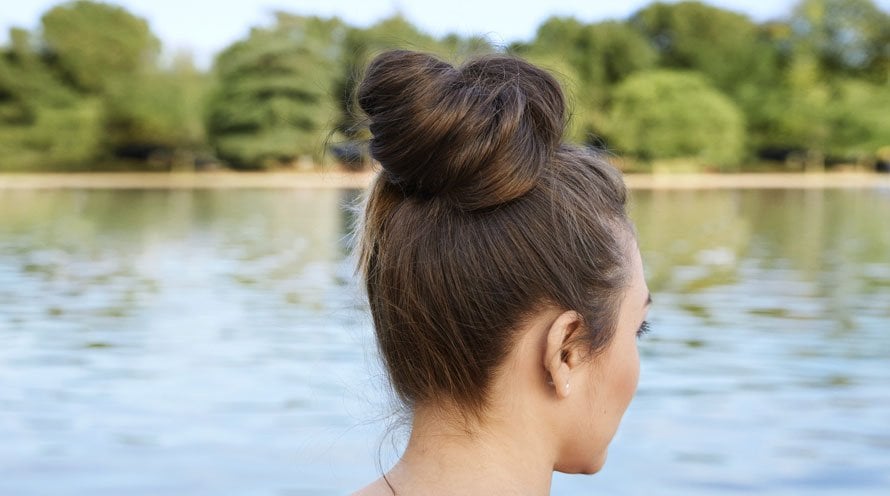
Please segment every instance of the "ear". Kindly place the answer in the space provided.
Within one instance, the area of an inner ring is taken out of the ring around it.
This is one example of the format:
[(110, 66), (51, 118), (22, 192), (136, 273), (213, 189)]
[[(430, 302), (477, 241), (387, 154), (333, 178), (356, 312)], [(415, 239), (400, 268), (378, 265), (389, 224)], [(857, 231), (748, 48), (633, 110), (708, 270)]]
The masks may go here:
[(578, 352), (569, 346), (569, 339), (582, 327), (582, 318), (576, 311), (566, 311), (559, 315), (546, 331), (546, 343), (544, 349), (543, 363), (545, 370), (549, 373), (552, 384), (558, 398), (564, 398), (569, 395), (571, 387), (571, 373), (579, 362)]

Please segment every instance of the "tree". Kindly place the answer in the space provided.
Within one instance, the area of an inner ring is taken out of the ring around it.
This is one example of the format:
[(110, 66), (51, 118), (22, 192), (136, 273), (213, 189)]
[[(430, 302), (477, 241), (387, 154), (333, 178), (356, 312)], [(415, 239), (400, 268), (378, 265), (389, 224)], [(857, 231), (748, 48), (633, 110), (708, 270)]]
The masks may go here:
[(124, 159), (146, 159), (159, 153), (170, 155), (185, 148), (198, 149), (202, 133), (194, 128), (201, 110), (189, 103), (190, 90), (198, 79), (194, 70), (164, 70), (158, 66), (159, 41), (152, 33), (147, 22), (121, 7), (108, 4), (79, 0), (54, 7), (42, 16), (41, 45), (43, 49), (41, 57), (53, 71), (57, 80), (84, 100), (94, 100), (98, 107), (101, 130), (100, 148), (93, 160), (99, 159), (109, 164)]
[(468, 57), (492, 53), (497, 50), (490, 40), (483, 36), (479, 35), (462, 36), (455, 33), (450, 33), (440, 40), (441, 52), (448, 58), (456, 60), (462, 60)]
[(594, 24), (584, 24), (573, 18), (553, 17), (543, 22), (531, 43), (514, 45), (512, 51), (556, 73), (567, 90), (573, 112), (568, 135), (572, 141), (601, 144), (606, 117), (605, 112), (612, 88), (630, 74), (653, 67), (656, 59), (656, 54), (643, 37), (624, 23), (610, 21)]
[(700, 71), (718, 88), (730, 94), (734, 93), (740, 82), (761, 80), (772, 75), (774, 59), (773, 51), (755, 23), (744, 15), (692, 1), (685, 1), (673, 4), (654, 3), (637, 12), (630, 18), (629, 23), (646, 37), (659, 54), (661, 66), (668, 68)]
[(765, 143), (771, 146), (804, 152), (803, 162), (808, 168), (812, 167), (821, 168), (824, 163), (825, 144), (831, 130), (827, 118), (827, 106), (831, 97), (830, 88), (823, 78), (817, 61), (812, 57), (797, 55), (792, 61), (780, 86), (776, 90), (784, 97), (773, 107), (776, 112), (774, 119), (774, 132)]
[(861, 76), (870, 78), (878, 82), (890, 84), (890, 15), (881, 11), (871, 0), (802, 0), (794, 8), (788, 22), (792, 30), (793, 40), (796, 49), (814, 56), (818, 59), (821, 69), (828, 75)]
[(609, 21), (593, 24), (583, 24), (573, 18), (564, 18), (552, 17), (544, 22), (538, 29), (529, 51), (546, 51), (566, 59), (575, 69), (579, 77), (585, 84), (606, 87), (616, 84), (633, 72), (651, 68), (656, 60), (656, 54), (641, 35), (625, 24), (617, 21)]
[(847, 79), (838, 82), (834, 89), (831, 100), (825, 111), (827, 123), (831, 130), (826, 143), (826, 151), (829, 156), (851, 160), (862, 160), (876, 155), (880, 148), (890, 146), (890, 91), (884, 86), (857, 79)]
[(189, 155), (203, 147), (205, 137), (202, 123), (203, 100), (207, 85), (206, 78), (195, 69), (190, 56), (179, 56), (173, 67), (163, 70), (152, 70), (137, 78), (117, 81), (106, 86), (104, 98), (104, 144), (111, 153), (121, 158), (147, 158), (155, 154), (169, 155), (187, 151)]
[(324, 154), (323, 145), (335, 115), (336, 102), (331, 92), (342, 57), (342, 44), (348, 28), (339, 20), (295, 16), (278, 12), (274, 26), (253, 29), (247, 39), (235, 43), (217, 57), (214, 67), (217, 83), (208, 104), (207, 117), (208, 139), (220, 157), (239, 168), (265, 168), (293, 163), (302, 159), (322, 160)]
[(161, 42), (151, 33), (147, 21), (133, 15), (121, 7), (83, 0), (78, 0), (54, 7), (42, 16), (42, 37), (46, 48), (64, 78), (77, 88), (86, 92), (101, 92), (109, 82), (121, 77), (127, 77), (154, 66)]
[(614, 92), (610, 118), (609, 134), (612, 140), (622, 151), (646, 160), (659, 159), (684, 159), (703, 165), (732, 166), (738, 164), (743, 156), (745, 136), (743, 115), (728, 98), (710, 85), (705, 78), (694, 73), (663, 70), (654, 70), (635, 74), (626, 79)]
[(52, 70), (35, 49), (34, 37), (24, 29), (13, 28), (10, 33), (11, 46), (0, 51), (0, 170), (41, 170), (80, 166), (95, 158), (99, 154), (101, 106), (96, 98), (80, 96), (55, 78)]
[(708, 78), (712, 84), (732, 99), (744, 113), (751, 145), (756, 149), (767, 145), (774, 127), (774, 105), (782, 98), (775, 89), (780, 86), (782, 78), (782, 60), (773, 39), (775, 26), (767, 25), (759, 26), (744, 15), (697, 2), (685, 1), (673, 4), (654, 3), (635, 13), (627, 22), (644, 35), (658, 53), (661, 67), (672, 69), (698, 71)]

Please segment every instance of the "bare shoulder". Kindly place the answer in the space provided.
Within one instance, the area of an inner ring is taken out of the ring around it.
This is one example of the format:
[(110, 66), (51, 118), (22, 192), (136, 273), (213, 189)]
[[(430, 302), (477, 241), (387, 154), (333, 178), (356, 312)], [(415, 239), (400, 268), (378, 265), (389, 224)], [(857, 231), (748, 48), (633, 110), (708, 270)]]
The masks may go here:
[(383, 478), (380, 478), (367, 486), (351, 494), (351, 496), (391, 496), (395, 495)]

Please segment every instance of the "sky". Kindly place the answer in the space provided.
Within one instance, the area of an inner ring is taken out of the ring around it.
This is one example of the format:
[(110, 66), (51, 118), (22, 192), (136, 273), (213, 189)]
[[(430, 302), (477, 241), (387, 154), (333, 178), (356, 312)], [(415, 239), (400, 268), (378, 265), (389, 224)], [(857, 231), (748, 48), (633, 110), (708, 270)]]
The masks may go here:
[[(506, 44), (513, 41), (530, 39), (541, 22), (552, 15), (571, 15), (585, 22), (625, 18), (640, 8), (652, 2), (648, 0), (605, 1), (595, 0), (286, 0), (111, 0), (107, 2), (123, 6), (133, 13), (148, 20), (152, 30), (163, 42), (166, 53), (187, 50), (193, 53), (198, 66), (205, 68), (211, 64), (214, 55), (233, 42), (246, 36), (251, 26), (268, 25), (271, 21), (271, 13), (280, 10), (303, 15), (337, 16), (354, 26), (366, 26), (399, 12), (424, 31), (438, 36), (451, 32), (463, 34), (485, 34), (492, 42)], [(40, 16), (61, 0), (3, 0), (0, 9), (0, 42), (7, 42), (9, 27), (16, 26), (32, 29), (38, 28)], [(743, 13), (757, 21), (781, 17), (788, 13), (797, 0), (708, 0), (707, 3)], [(886, 11), (890, 11), (890, 0), (873, 0)]]

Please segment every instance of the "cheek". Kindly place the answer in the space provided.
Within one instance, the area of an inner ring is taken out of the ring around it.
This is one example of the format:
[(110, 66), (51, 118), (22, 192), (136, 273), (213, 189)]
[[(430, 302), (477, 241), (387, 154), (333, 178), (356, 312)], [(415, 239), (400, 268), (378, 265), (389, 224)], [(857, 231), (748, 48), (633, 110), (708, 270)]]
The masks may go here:
[(637, 389), (640, 375), (640, 361), (638, 351), (634, 343), (633, 351), (628, 358), (623, 375), (624, 379), (620, 385), (617, 393), (623, 400), (624, 406), (622, 412), (627, 408)]
[(624, 343), (619, 347), (615, 347), (603, 357), (606, 363), (604, 369), (598, 373), (593, 373), (590, 382), (591, 388), (583, 398), (576, 402), (575, 425), (581, 426), (580, 430), (574, 430), (573, 441), (563, 461), (557, 469), (564, 472), (592, 474), (600, 470), (605, 462), (609, 445), (617, 430), (624, 413), (628, 407), (636, 391), (640, 374), (640, 361), (634, 336), (633, 341)]
[(610, 441), (618, 427), (620, 421), (631, 402), (637, 390), (640, 374), (640, 361), (635, 339), (624, 348), (623, 352), (614, 356), (607, 379), (608, 391), (603, 405), (604, 420), (610, 425)]

